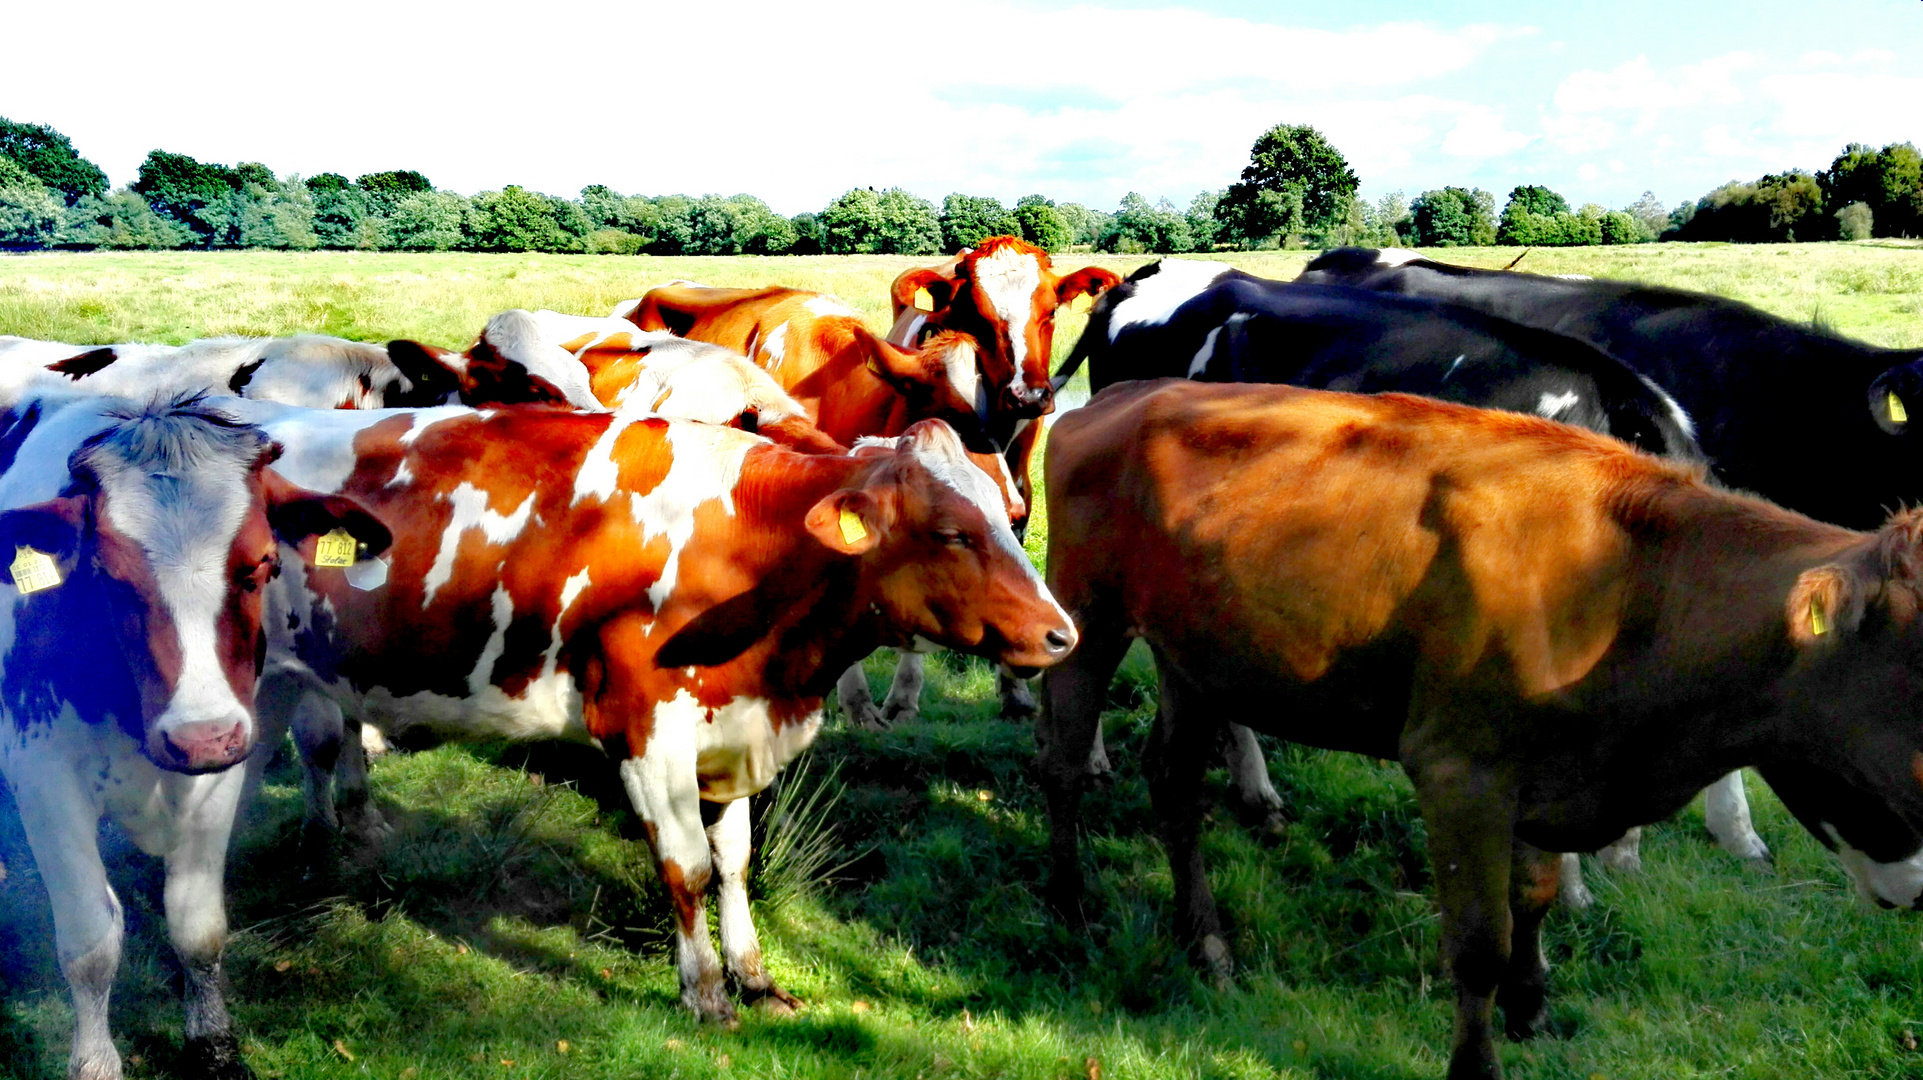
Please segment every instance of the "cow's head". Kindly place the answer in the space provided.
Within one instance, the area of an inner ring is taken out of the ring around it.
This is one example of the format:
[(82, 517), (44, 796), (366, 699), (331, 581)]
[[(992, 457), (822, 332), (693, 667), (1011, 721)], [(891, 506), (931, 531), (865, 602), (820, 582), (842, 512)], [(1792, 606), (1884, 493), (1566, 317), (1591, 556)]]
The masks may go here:
[(925, 339), (919, 346), (899, 347), (877, 338), (869, 363), (869, 369), (905, 399), (907, 415), (914, 419), (940, 419), (953, 426), (969, 443), (986, 448), (989, 416), (991, 410), (990, 389), (984, 382), (977, 340), (970, 334), (942, 330)]
[(1867, 403), (1872, 420), (1887, 434), (1902, 436), (1914, 430), (1923, 432), (1923, 402), (1923, 357), (1907, 363), (1893, 366), (1874, 379), (1869, 387)]
[(603, 408), (593, 395), (587, 370), (580, 361), (545, 334), (534, 313), (517, 308), (492, 317), (478, 340), (464, 354), (404, 339), (388, 343), (389, 357), (408, 376), (432, 378), (436, 369), (451, 378), (460, 403), (472, 406), (515, 404), (550, 404), (590, 410)]
[(1923, 725), (1917, 715), (1923, 703), (1923, 509), (1896, 514), (1885, 527), (1828, 563), (1802, 572), (1786, 601), (1787, 636), (1799, 655), (1790, 683), (1797, 708), (1787, 735), (1792, 751), (1762, 765), (1762, 773), (1790, 811), (1821, 841), (1837, 853), (1860, 895), (1886, 907), (1923, 908)]
[(113, 415), (115, 423), (87, 440), (68, 460), (71, 480), (60, 497), (0, 514), (0, 551), (30, 550), (51, 559), (61, 581), (15, 598), (15, 642), (4, 680), (10, 707), (65, 700), (94, 723), (110, 712), (151, 761), (165, 769), (192, 773), (226, 768), (247, 756), (256, 738), (252, 701), (266, 646), (261, 626), (262, 587), (278, 573), (280, 544), (343, 527), (371, 552), (385, 549), (389, 531), (351, 499), (297, 489), (268, 467), (280, 451), (259, 429), (235, 421), (196, 396)]
[(897, 277), (891, 290), (898, 323), (909, 309), (925, 313), (925, 324), (917, 333), (946, 329), (969, 333), (979, 342), (982, 369), (996, 397), (995, 408), (1018, 417), (1038, 417), (1052, 407), (1051, 357), (1056, 309), (1083, 296), (1093, 297), (1121, 282), (1120, 275), (1100, 267), (1087, 267), (1064, 276), (1056, 274), (1046, 251), (1013, 237), (993, 237), (956, 259), (937, 267), (912, 269)]
[(835, 552), (860, 559), (861, 594), (880, 612), (896, 645), (911, 645), (916, 639), (994, 659), (1018, 669), (1040, 669), (1063, 659), (1076, 642), (1076, 630), (1032, 566), (1009, 525), (1006, 505), (993, 480), (969, 462), (959, 438), (941, 421), (923, 421), (897, 439), (862, 440), (855, 453), (871, 463), (858, 482), (823, 497), (806, 515), (806, 527), (815, 539)]

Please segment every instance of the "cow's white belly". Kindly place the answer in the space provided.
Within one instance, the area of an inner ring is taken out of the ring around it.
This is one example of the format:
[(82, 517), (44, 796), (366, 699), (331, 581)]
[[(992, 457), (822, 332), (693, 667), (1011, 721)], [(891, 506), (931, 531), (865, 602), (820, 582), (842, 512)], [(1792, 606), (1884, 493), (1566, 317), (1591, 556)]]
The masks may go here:
[(683, 690), (674, 700), (656, 709), (657, 723), (693, 724), (697, 774), (702, 798), (714, 802), (725, 802), (747, 797), (768, 787), (782, 767), (810, 745), (821, 727), (822, 712), (817, 710), (777, 728), (766, 699), (742, 696), (719, 708), (704, 708)]
[(566, 672), (549, 672), (532, 680), (517, 698), (488, 683), (469, 695), (456, 697), (430, 692), (396, 695), (384, 687), (372, 687), (358, 697), (368, 719), (392, 737), (414, 728), (423, 728), (445, 738), (529, 740), (554, 739), (593, 743), (583, 720), (582, 697), (572, 677)]

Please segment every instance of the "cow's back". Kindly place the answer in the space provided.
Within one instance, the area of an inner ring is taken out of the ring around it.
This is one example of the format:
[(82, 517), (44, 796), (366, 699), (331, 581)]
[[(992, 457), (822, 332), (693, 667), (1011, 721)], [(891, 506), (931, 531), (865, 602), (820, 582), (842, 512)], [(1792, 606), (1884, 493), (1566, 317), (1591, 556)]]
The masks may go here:
[(1614, 635), (1629, 543), (1605, 496), (1630, 473), (1659, 479), (1687, 474), (1587, 432), (1542, 420), (1394, 395), (1367, 397), (1277, 387), (1215, 386), (1173, 381), (1116, 386), (1056, 424), (1047, 460), (1051, 498), (1050, 585), (1066, 608), (1154, 630), (1169, 659), (1231, 695), (1264, 687), (1292, 693), (1314, 682), (1335, 701), (1381, 716), (1382, 726), (1306, 733), (1303, 740), (1392, 755), (1411, 677), (1423, 669), (1466, 679), (1485, 666), (1513, 692), (1535, 695), (1570, 682), (1592, 664)]

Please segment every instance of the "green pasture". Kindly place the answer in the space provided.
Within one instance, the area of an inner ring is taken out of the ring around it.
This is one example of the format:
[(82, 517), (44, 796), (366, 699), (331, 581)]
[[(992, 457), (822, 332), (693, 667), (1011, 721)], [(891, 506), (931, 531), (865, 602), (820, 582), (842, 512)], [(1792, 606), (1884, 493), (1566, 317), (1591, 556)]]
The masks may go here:
[[(394, 831), (378, 847), (346, 849), (335, 873), (307, 878), (298, 856), (299, 776), (281, 762), (240, 833), (230, 865), (230, 999), (252, 1067), (265, 1078), (1079, 1078), (1431, 1078), (1444, 1070), (1451, 995), (1438, 963), (1422, 823), (1398, 768), (1375, 760), (1270, 744), (1270, 762), (1292, 823), (1280, 836), (1255, 836), (1218, 811), (1204, 841), (1241, 970), (1234, 989), (1218, 992), (1196, 978), (1170, 936), (1171, 890), (1137, 763), (1152, 714), (1153, 670), (1138, 653), (1113, 685), (1104, 722), (1118, 773), (1086, 799), (1085, 857), (1095, 908), (1089, 933), (1070, 936), (1039, 902), (1047, 831), (1028, 728), (995, 720), (994, 673), (973, 660), (933, 658), (922, 719), (881, 734), (830, 723), (774, 807), (758, 808), (774, 857), (758, 869), (758, 922), (774, 976), (809, 1006), (793, 1019), (747, 1013), (738, 1032), (702, 1026), (679, 1006), (665, 897), (611, 772), (591, 754), (554, 747), (460, 746), (378, 759), (373, 790)], [(1512, 1078), (1923, 1077), (1923, 923), (1856, 902), (1834, 860), (1752, 779), (1756, 824), (1777, 854), (1768, 870), (1744, 869), (1708, 843), (1698, 807), (1648, 831), (1640, 876), (1587, 868), (1597, 907), (1550, 917), (1550, 1032), (1501, 1051)], [(0, 258), (0, 332), (86, 343), (304, 331), (464, 345), (492, 312), (516, 305), (594, 313), (672, 277), (729, 286), (781, 282), (834, 292), (882, 327), (888, 280), (913, 259), (163, 253)], [(1532, 251), (1523, 268), (1637, 278), (1724, 293), (1884, 345), (1923, 345), (1923, 250), (1893, 246), (1804, 244), (1779, 247), (1676, 245)], [(63, 1074), (71, 1014), (51, 949), (48, 903), (11, 813), (0, 816), (0, 1076), (47, 1080)], [(172, 1068), (181, 1020), (158, 901), (159, 868), (107, 830), (130, 930), (113, 1012), (131, 1077), (186, 1077)], [(1290, 277), (1308, 256), (1285, 252), (1227, 257), (1259, 273)], [(1452, 250), (1459, 261), (1502, 266), (1515, 249)], [(1081, 320), (1065, 314), (1057, 351), (1067, 351)], [(892, 665), (880, 655), (868, 663), (878, 690)], [(827, 836), (825, 855), (787, 840)], [(1098, 258), (1123, 272), (1144, 260)]]

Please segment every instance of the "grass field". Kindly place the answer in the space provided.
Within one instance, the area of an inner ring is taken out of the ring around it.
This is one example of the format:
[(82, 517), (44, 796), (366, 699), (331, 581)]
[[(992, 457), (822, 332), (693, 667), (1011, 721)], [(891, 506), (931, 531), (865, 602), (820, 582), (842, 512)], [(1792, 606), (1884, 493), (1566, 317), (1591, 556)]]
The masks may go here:
[[(825, 883), (795, 854), (760, 869), (758, 919), (775, 977), (809, 1004), (795, 1019), (747, 1015), (738, 1033), (703, 1027), (679, 1007), (664, 895), (609, 771), (591, 756), (552, 747), (454, 747), (378, 760), (374, 792), (395, 831), (379, 849), (353, 851), (335, 877), (304, 881), (294, 850), (300, 796), (294, 768), (279, 765), (237, 842), (230, 870), (230, 997), (252, 1066), (270, 1078), (608, 1077), (1439, 1078), (1449, 1029), (1448, 979), (1438, 970), (1423, 828), (1399, 769), (1377, 761), (1271, 744), (1271, 763), (1292, 822), (1285, 835), (1258, 839), (1219, 813), (1204, 840), (1241, 969), (1235, 989), (1217, 993), (1194, 977), (1170, 936), (1170, 888), (1136, 761), (1152, 712), (1152, 670), (1137, 654), (1114, 685), (1105, 724), (1118, 774), (1086, 800), (1086, 864), (1099, 910), (1089, 934), (1071, 938), (1039, 903), (1046, 830), (1027, 728), (994, 720), (994, 676), (982, 665), (945, 656), (932, 660), (923, 719), (883, 734), (829, 725), (789, 791), (823, 793), (838, 871)], [(1512, 1078), (1923, 1077), (1923, 954), (1916, 919), (1868, 910), (1853, 899), (1835, 862), (1754, 782), (1757, 826), (1778, 854), (1769, 871), (1744, 870), (1708, 843), (1696, 807), (1648, 832), (1641, 876), (1588, 870), (1598, 906), (1549, 919), (1552, 1035), (1501, 1050)], [(668, 259), (557, 256), (165, 254), (0, 258), (0, 331), (86, 343), (304, 331), (464, 345), (491, 313), (514, 305), (593, 313), (675, 276), (723, 285), (782, 282), (835, 292), (881, 327), (888, 279), (915, 260), (886, 258)], [(1534, 251), (1524, 269), (1645, 279), (1719, 292), (1884, 345), (1923, 346), (1923, 249), (1864, 245), (1698, 246)], [(48, 903), (11, 815), (0, 820), (0, 1076), (62, 1076), (71, 1014), (51, 951)], [(130, 930), (113, 1016), (133, 1077), (169, 1077), (180, 1030), (171, 960), (158, 914), (158, 867), (109, 833)], [(1260, 274), (1291, 277), (1307, 255), (1277, 252), (1230, 259)], [(1514, 250), (1451, 251), (1456, 261), (1502, 266)], [(1080, 330), (1065, 314), (1057, 351)], [(1143, 260), (1096, 259), (1124, 272)]]

